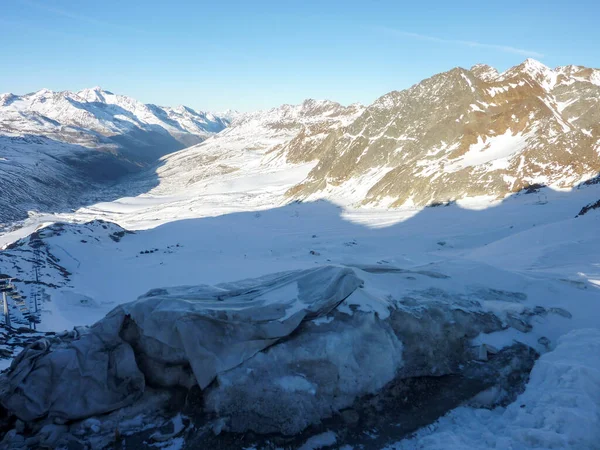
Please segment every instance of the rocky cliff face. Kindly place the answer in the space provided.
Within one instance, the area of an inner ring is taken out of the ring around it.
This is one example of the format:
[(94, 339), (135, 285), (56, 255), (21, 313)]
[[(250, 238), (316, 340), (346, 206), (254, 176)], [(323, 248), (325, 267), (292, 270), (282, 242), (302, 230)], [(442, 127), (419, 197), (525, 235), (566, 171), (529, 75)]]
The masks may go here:
[(535, 60), (529, 60), (500, 74), (490, 66), (478, 65), (468, 70), (457, 68), (434, 76), (406, 90), (388, 93), (377, 100), (350, 124), (333, 131), (313, 148), (299, 152), (288, 152), (287, 159), (294, 162), (318, 158), (318, 163), (305, 180), (288, 191), (289, 196), (302, 199), (323, 196), (345, 195), (349, 192), (367, 192), (355, 198), (358, 203), (396, 207), (405, 204), (424, 205), (472, 196), (487, 195), (501, 197), (532, 184), (545, 184), (563, 187), (570, 186), (600, 173), (600, 71), (577, 66), (559, 67), (553, 71)]

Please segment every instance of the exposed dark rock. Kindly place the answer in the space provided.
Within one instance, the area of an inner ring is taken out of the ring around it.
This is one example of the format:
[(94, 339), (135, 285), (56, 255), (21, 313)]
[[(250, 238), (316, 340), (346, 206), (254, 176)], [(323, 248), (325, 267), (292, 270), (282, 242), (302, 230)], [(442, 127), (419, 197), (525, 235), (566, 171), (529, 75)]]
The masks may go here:
[(599, 200), (583, 207), (580, 211), (575, 217), (579, 217), (584, 215), (588, 213), (589, 211), (600, 208), (600, 198)]

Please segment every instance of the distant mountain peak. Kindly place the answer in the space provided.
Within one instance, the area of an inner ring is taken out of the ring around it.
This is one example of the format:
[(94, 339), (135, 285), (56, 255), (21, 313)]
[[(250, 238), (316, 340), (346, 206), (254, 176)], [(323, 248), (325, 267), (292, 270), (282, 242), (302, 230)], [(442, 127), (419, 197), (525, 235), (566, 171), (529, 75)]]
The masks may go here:
[(499, 76), (499, 72), (494, 68), (488, 65), (484, 64), (477, 64), (471, 67), (470, 72), (477, 78), (483, 81), (488, 82), (492, 81)]
[(522, 63), (509, 69), (501, 74), (498, 78), (499, 82), (513, 78), (526, 77), (540, 84), (544, 90), (549, 91), (553, 89), (556, 84), (558, 74), (550, 68), (542, 63), (532, 58), (528, 58)]
[(76, 93), (77, 96), (89, 102), (106, 102), (106, 95), (115, 95), (108, 91), (104, 91), (100, 86), (94, 86), (96, 87), (88, 88), (84, 89)]
[(544, 71), (551, 70), (549, 67), (537, 60), (532, 58), (527, 58), (521, 65), (528, 68), (532, 70), (540, 70)]
[(51, 96), (55, 94), (55, 92), (51, 90), (46, 88), (42, 88), (42, 89), (32, 93), (32, 97), (42, 97)]

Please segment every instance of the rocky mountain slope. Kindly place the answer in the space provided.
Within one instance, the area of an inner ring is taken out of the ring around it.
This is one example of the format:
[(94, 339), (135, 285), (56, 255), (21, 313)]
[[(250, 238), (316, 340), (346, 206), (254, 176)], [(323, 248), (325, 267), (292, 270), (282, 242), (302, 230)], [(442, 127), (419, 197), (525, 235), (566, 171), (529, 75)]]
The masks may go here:
[[(434, 76), (406, 90), (388, 93), (367, 107), (356, 105), (345, 107), (332, 102), (311, 100), (297, 106), (286, 105), (269, 111), (248, 114), (237, 119), (228, 130), (200, 144), (163, 158), (159, 167), (144, 178), (158, 176), (161, 185), (149, 191), (152, 196), (171, 195), (185, 191), (203, 195), (216, 183), (266, 175), (285, 167), (307, 167), (307, 175), (298, 180), (298, 171), (287, 180), (290, 186), (283, 197), (271, 196), (263, 200), (276, 204), (297, 200), (330, 199), (340, 204), (381, 208), (437, 204), (468, 197), (485, 196), (496, 199), (532, 186), (570, 187), (600, 174), (600, 71), (578, 66), (565, 66), (553, 70), (531, 59), (502, 73), (486, 65), (476, 65), (469, 70), (458, 68)], [(252, 184), (245, 180), (238, 188), (247, 190)]]
[(208, 113), (198, 112), (183, 106), (172, 108), (143, 104), (129, 97), (113, 94), (98, 87), (77, 92), (53, 92), (46, 89), (22, 96), (7, 94), (0, 95), (0, 185), (3, 193), (0, 199), (0, 223), (22, 218), (29, 209), (50, 209), (73, 205), (87, 187), (98, 188), (100, 183), (117, 180), (122, 175), (147, 166), (166, 154), (200, 142), (228, 126), (230, 120)]
[(408, 204), (423, 205), (472, 196), (488, 195), (501, 197), (533, 184), (543, 184), (567, 187), (598, 174), (600, 168), (600, 71), (579, 66), (568, 66), (551, 69), (536, 61), (530, 59), (500, 74), (490, 66), (478, 65), (468, 70), (457, 68), (434, 76), (404, 91), (394, 91), (379, 98), (348, 126), (335, 130), (315, 148), (289, 152), (286, 156), (289, 162), (304, 162), (318, 157), (318, 163), (304, 181), (290, 190), (287, 194), (294, 198), (344, 195), (360, 186), (364, 196), (352, 199), (358, 203), (394, 207)]

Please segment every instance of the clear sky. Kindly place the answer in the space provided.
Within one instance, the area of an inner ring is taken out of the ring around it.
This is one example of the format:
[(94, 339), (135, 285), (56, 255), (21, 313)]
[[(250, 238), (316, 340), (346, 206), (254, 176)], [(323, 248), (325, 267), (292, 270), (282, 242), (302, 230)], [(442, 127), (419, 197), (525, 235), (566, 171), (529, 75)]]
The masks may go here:
[(459, 1), (436, 0), (404, 2), (400, 0), (342, 1), (326, 0), (230, 1), (34, 0), (0, 0), (0, 92), (27, 93), (44, 87), (55, 90), (76, 90), (97, 85), (114, 92), (128, 95), (145, 102), (166, 105), (184, 104), (202, 110), (237, 109), (243, 111), (272, 107), (284, 103), (300, 103), (304, 98), (331, 99), (346, 104), (356, 102), (369, 103), (390, 90), (406, 88), (433, 74), (459, 66), (467, 68), (481, 61), (503, 70), (531, 56), (552, 67), (569, 64), (600, 67), (600, 2), (547, 0)]

